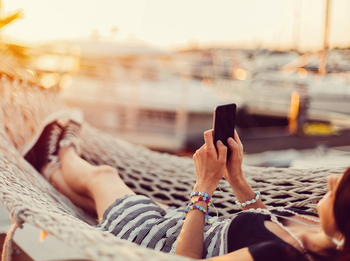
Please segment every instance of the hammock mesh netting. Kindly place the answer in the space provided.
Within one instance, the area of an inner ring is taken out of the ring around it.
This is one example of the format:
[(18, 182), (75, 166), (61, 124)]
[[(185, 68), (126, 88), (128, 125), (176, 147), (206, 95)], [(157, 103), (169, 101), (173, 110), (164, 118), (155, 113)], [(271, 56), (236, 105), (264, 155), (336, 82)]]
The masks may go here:
[[(0, 116), (0, 203), (8, 210), (15, 224), (13, 229), (27, 222), (62, 240), (90, 259), (99, 260), (179, 260), (184, 258), (151, 250), (117, 238), (107, 232), (102, 232), (90, 225), (96, 224), (96, 220), (70, 202), (67, 198), (62, 195), (48, 182), (17, 152), (33, 136), (40, 124), (50, 113), (68, 108), (60, 99), (57, 88), (45, 89), (30, 81), (17, 78), (7, 73), (1, 75), (0, 98), (1, 105)], [(142, 146), (132, 144), (99, 131), (87, 123), (84, 123), (81, 136), (82, 157), (95, 166), (106, 164), (116, 168), (126, 184), (138, 194), (142, 194), (162, 203), (183, 208), (189, 203), (189, 195), (195, 182), (193, 159), (152, 151)], [(306, 210), (315, 211), (316, 203), (327, 192), (326, 176), (333, 174), (341, 174), (345, 168), (326, 169), (322, 168), (311, 169), (273, 168), (264, 168), (243, 166), (244, 174), (254, 190), (259, 190), (265, 204), (271, 206), (296, 207)], [(226, 181), (222, 180), (219, 184), (222, 192), (214, 194), (213, 201), (221, 217), (230, 217), (241, 210), (233, 202), (237, 199), (230, 193), (231, 189)]]

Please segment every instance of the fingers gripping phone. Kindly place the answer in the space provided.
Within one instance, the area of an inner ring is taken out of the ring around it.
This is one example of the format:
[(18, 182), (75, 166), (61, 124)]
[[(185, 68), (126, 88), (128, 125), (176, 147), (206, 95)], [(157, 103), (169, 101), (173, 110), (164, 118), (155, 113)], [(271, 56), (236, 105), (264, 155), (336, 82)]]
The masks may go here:
[(227, 159), (230, 157), (231, 153), (230, 148), (229, 150), (227, 139), (230, 137), (234, 138), (235, 121), (236, 113), (236, 104), (232, 103), (232, 104), (223, 105), (216, 107), (214, 111), (213, 126), (213, 137), (214, 145), (217, 151), (217, 149), (216, 144), (218, 140), (222, 141), (225, 146), (227, 146)]

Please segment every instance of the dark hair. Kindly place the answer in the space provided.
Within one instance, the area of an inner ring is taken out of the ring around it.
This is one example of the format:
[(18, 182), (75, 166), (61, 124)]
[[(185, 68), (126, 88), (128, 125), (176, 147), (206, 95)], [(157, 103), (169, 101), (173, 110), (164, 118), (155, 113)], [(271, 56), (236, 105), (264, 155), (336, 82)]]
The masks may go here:
[(343, 246), (343, 250), (339, 254), (337, 260), (341, 261), (350, 260), (350, 166), (344, 173), (342, 178), (338, 185), (335, 195), (334, 205), (333, 208), (335, 220), (338, 230), (345, 236), (345, 241)]

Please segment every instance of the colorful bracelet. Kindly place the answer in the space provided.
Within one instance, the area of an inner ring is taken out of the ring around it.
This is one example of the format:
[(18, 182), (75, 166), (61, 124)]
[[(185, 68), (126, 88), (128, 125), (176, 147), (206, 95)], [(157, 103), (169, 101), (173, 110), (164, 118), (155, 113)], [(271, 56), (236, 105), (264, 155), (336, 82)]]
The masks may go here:
[(191, 203), (190, 201), (189, 205), (192, 205), (198, 202), (202, 201), (206, 203), (207, 203), (208, 209), (211, 205), (211, 199), (207, 199), (200, 197), (199, 198), (193, 199), (191, 199)]
[(258, 190), (256, 193), (255, 191), (255, 196), (256, 194), (255, 198), (254, 198), (251, 200), (246, 201), (243, 203), (242, 203), (237, 200), (236, 199), (235, 204), (241, 207), (244, 207), (248, 205), (253, 204), (257, 202), (260, 196), (260, 192)]
[(201, 196), (199, 197), (200, 201), (206, 201), (208, 204), (210, 201), (210, 204), (212, 200), (211, 198), (208, 194), (204, 192), (200, 192), (196, 191), (197, 192), (192, 192), (190, 195), (191, 198), (195, 196)]
[[(197, 209), (201, 211), (205, 214), (205, 220), (206, 224), (209, 224), (210, 222), (209, 218), (210, 206), (212, 204), (212, 200), (210, 196), (206, 193), (202, 192), (195, 191), (197, 192), (193, 192), (190, 194), (191, 200), (191, 201), (186, 208), (184, 212), (186, 216), (190, 210)], [(200, 201), (203, 201), (207, 203), (207, 209), (206, 209), (201, 206), (196, 205), (194, 204)], [(191, 198), (196, 196), (200, 196), (198, 198), (194, 199)]]
[(201, 211), (205, 214), (205, 220), (206, 224), (209, 224), (210, 223), (209, 216), (209, 206), (207, 210), (201, 206), (195, 205), (194, 204), (190, 205), (191, 204), (191, 202), (187, 208), (186, 208), (184, 212), (187, 217), (188, 212), (192, 210), (197, 209)]

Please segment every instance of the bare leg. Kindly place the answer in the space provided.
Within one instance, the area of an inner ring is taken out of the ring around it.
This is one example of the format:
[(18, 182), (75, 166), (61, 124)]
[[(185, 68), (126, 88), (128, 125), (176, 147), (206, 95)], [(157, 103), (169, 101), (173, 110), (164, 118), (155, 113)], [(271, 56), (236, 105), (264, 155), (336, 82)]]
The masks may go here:
[(56, 187), (59, 192), (67, 197), (76, 205), (80, 207), (89, 213), (93, 216), (97, 215), (96, 214), (96, 209), (94, 201), (91, 198), (82, 196), (83, 195), (78, 194), (71, 189), (68, 185), (64, 179), (62, 175), (61, 168), (58, 168), (51, 176), (50, 182)]
[(79, 157), (71, 146), (60, 150), (59, 155), (62, 166), (61, 168), (62, 176), (66, 183), (74, 193), (78, 194), (84, 197), (88, 197), (94, 201), (98, 218), (101, 219), (105, 210), (118, 198), (127, 195), (133, 195), (135, 194), (123, 181), (115, 169), (109, 166), (93, 166)]
[[(98, 219), (101, 220), (104, 212), (115, 200), (126, 195), (136, 195), (124, 182), (120, 177), (117, 171), (113, 167), (105, 165), (101, 166), (93, 166), (79, 157), (73, 148), (68, 147), (60, 150), (59, 155), (62, 167), (55, 171), (51, 177), (51, 181), (59, 191), (70, 199), (76, 205), (91, 213), (97, 213)], [(168, 208), (168, 205), (156, 202), (164, 209)]]

